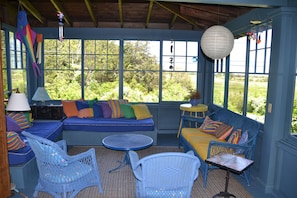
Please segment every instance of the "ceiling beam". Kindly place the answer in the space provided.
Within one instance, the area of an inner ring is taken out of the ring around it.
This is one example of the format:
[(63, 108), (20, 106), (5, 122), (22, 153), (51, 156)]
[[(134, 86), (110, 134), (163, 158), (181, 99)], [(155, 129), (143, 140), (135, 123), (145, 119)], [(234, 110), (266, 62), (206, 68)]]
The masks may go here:
[(172, 29), (174, 23), (175, 23), (177, 16), (178, 15), (174, 15), (169, 26), (170, 29)]
[(98, 26), (97, 19), (96, 19), (90, 3), (90, 0), (84, 0), (89, 13), (93, 22), (96, 28)]
[(122, 29), (123, 27), (123, 17), (122, 4), (122, 0), (118, 0), (119, 11), (120, 19), (120, 25)]
[(146, 21), (145, 27), (147, 28), (150, 20), (151, 14), (152, 9), (154, 0), (150, 0), (150, 2), (147, 16)]
[(19, 3), (26, 8), (26, 10), (32, 14), (37, 20), (43, 24), (44, 24), (45, 20), (44, 19), (41, 15), (39, 11), (27, 0), (19, 0)]
[(161, 3), (160, 3), (156, 1), (154, 1), (154, 3), (166, 10), (175, 15), (179, 17), (190, 24), (196, 27), (198, 27), (198, 24), (197, 24), (191, 20), (186, 17), (185, 17), (181, 15), (176, 11), (174, 11)]
[(50, 0), (53, 5), (57, 10), (58, 11), (62, 12), (63, 13), (65, 22), (69, 25), (72, 26), (72, 23), (71, 23), (67, 13), (66, 12), (62, 7), (58, 1), (56, 0)]

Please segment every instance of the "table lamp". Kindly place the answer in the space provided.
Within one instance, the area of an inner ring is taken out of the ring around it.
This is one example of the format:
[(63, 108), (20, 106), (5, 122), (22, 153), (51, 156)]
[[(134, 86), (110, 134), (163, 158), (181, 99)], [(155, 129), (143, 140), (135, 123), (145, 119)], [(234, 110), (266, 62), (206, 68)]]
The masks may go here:
[(31, 109), (29, 105), (28, 101), (25, 94), (23, 93), (12, 93), (8, 101), (8, 103), (6, 107), (6, 111), (30, 111)]
[(46, 101), (52, 100), (51, 99), (48, 94), (45, 88), (43, 87), (38, 87), (32, 98), (33, 101), (38, 101), (44, 103)]

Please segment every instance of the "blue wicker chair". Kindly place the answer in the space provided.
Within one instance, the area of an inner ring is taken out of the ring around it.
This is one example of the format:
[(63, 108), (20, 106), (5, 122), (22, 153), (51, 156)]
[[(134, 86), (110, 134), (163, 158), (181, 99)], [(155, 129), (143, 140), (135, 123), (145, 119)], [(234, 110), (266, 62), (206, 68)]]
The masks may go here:
[(143, 158), (139, 160), (138, 154), (134, 151), (129, 151), (129, 156), (133, 172), (136, 179), (136, 197), (145, 198), (156, 198), (171, 197), (190, 198), (192, 187), (195, 180), (198, 176), (198, 170), (200, 166), (200, 162), (198, 158), (194, 154), (192, 150), (187, 153), (171, 152), (167, 152), (150, 155)]
[(35, 154), (39, 172), (38, 184), (36, 185), (33, 197), (37, 197), (39, 191), (47, 192), (56, 198), (59, 197), (67, 197), (74, 198), (82, 189), (92, 186), (98, 186), (99, 193), (103, 193), (103, 190), (100, 178), (97, 162), (96, 163), (95, 150), (92, 148), (85, 152), (76, 155), (70, 156), (67, 153), (66, 141), (62, 140), (55, 143), (47, 139), (33, 135), (27, 132), (21, 132), (26, 138)]

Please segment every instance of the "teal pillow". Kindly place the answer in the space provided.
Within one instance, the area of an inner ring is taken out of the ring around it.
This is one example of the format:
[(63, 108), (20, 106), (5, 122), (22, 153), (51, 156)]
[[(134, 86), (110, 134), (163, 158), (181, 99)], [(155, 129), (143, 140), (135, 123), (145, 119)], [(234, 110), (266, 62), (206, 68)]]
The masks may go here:
[(125, 118), (134, 118), (136, 117), (133, 109), (131, 104), (120, 104), (121, 113), (122, 111), (123, 113)]

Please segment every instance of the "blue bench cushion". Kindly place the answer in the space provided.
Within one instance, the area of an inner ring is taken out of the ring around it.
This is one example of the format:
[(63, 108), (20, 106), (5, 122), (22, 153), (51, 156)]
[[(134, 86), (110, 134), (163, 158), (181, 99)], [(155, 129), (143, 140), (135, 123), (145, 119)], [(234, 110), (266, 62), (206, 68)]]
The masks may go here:
[(104, 132), (121, 132), (142, 131), (153, 131), (154, 129), (154, 122), (152, 118), (145, 119), (141, 120), (122, 118), (87, 118), (69, 117), (71, 118), (67, 118), (62, 122), (64, 122), (63, 127), (64, 130), (77, 131), (83, 131)]
[[(53, 141), (55, 140), (62, 134), (63, 124), (62, 122), (48, 122), (44, 121), (46, 122), (33, 122), (32, 126), (31, 127), (26, 129), (25, 131), (29, 132), (35, 135), (46, 138)], [(34, 154), (28, 143), (29, 142), (26, 142), (25, 138), (20, 132), (19, 134), (21, 139), (25, 141), (26, 145), (25, 147), (18, 150), (12, 151), (8, 151), (8, 157), (10, 166), (11, 165), (16, 165), (25, 163), (32, 159), (34, 156)]]

